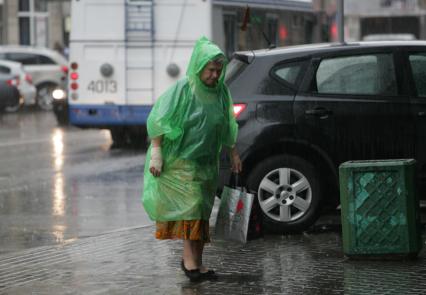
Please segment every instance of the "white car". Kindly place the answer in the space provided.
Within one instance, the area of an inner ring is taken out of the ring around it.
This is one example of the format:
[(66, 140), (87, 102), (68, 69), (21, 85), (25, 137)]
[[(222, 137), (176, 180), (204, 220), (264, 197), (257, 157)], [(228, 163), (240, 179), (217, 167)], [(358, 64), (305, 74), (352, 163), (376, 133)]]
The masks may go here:
[(62, 55), (55, 51), (46, 48), (42, 48), (25, 46), (0, 46), (0, 59), (18, 62), (23, 64), (25, 71), (32, 75), (33, 83), (37, 89), (37, 103), (40, 108), (46, 110), (52, 110), (52, 92), (56, 89), (60, 88), (66, 90), (66, 80), (68, 72), (67, 61)]
[(13, 62), (12, 61), (0, 60), (0, 72), (4, 74), (9, 74), (14, 78), (9, 81), (15, 85), (20, 92), (21, 100), (15, 105), (6, 107), (5, 110), (8, 112), (15, 112), (19, 110), (21, 104), (28, 105), (34, 105), (36, 102), (36, 95), (37, 93), (36, 88), (33, 84), (32, 80), (32, 76), (28, 73), (26, 73), (21, 63)]

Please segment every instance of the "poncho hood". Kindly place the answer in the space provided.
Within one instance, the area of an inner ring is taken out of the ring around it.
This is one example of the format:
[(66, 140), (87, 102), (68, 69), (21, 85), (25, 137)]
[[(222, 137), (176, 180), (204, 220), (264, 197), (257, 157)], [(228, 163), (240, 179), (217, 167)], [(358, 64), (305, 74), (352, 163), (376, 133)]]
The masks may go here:
[[(197, 88), (202, 88), (196, 90), (217, 90), (223, 88), (224, 84), (224, 80), (226, 69), (226, 59), (224, 54), (220, 48), (216, 44), (212, 43), (209, 39), (204, 36), (197, 40), (193, 50), (192, 54), (187, 70), (187, 76), (188, 80), (191, 84)], [(221, 76), (219, 77), (217, 85), (214, 87), (209, 87), (204, 84), (199, 77), (201, 72), (208, 63), (218, 58), (222, 57), (224, 61)]]

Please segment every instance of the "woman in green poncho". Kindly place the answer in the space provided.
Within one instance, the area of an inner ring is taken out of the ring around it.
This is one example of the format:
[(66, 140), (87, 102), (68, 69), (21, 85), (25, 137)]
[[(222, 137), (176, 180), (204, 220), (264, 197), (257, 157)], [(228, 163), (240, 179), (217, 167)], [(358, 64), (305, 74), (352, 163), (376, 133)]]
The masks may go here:
[(232, 169), (236, 173), (241, 171), (241, 162), (235, 147), (238, 128), (233, 113), (232, 99), (228, 89), (224, 83), (226, 60), (222, 50), (203, 36), (196, 42), (188, 68), (186, 77), (178, 81), (157, 100), (148, 118), (147, 124), (148, 134), (151, 140), (151, 145), (147, 153), (144, 176), (143, 204), (150, 218), (156, 221), (156, 239), (183, 239), (184, 247), (181, 267), (192, 281), (215, 276), (214, 271), (207, 269), (202, 263), (204, 244), (210, 241), (209, 220), (215, 196), (218, 174), (219, 157), (222, 146), (229, 147)]

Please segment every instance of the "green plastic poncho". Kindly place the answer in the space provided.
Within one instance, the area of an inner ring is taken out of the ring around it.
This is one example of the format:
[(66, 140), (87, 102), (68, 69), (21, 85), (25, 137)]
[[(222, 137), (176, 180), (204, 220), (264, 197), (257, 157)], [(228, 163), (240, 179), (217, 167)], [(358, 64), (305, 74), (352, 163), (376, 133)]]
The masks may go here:
[(233, 114), (232, 99), (224, 80), (226, 67), (225, 63), (216, 87), (208, 87), (200, 79), (199, 75), (208, 62), (224, 55), (222, 51), (204, 36), (196, 42), (187, 71), (186, 77), (178, 81), (163, 94), (156, 102), (147, 120), (148, 137), (153, 138), (163, 135), (161, 147), (163, 160), (162, 172), (160, 177), (155, 177), (148, 171), (151, 157), (151, 146), (147, 152), (144, 174), (144, 186), (142, 200), (145, 209), (151, 219), (157, 221), (200, 220), (208, 220), (210, 216), (216, 191), (219, 166), (219, 158), (222, 145), (230, 147), (234, 145), (237, 137), (238, 127)]

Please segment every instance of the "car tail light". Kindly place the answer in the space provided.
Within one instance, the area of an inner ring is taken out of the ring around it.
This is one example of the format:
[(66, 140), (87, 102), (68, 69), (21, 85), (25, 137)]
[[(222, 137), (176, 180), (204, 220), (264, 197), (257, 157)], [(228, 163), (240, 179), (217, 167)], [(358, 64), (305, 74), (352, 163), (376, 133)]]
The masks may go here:
[(233, 108), (234, 115), (237, 119), (241, 113), (245, 110), (246, 106), (246, 104), (235, 104), (234, 103)]
[(32, 84), (33, 82), (32, 76), (29, 74), (25, 74), (25, 79), (28, 83)]
[(20, 83), (19, 77), (14, 77), (16, 78), (10, 79), (6, 81), (8, 85), (13, 86), (19, 86), (19, 81)]
[(66, 66), (62, 66), (61, 69), (64, 74), (68, 74), (68, 67)]

